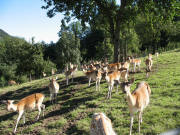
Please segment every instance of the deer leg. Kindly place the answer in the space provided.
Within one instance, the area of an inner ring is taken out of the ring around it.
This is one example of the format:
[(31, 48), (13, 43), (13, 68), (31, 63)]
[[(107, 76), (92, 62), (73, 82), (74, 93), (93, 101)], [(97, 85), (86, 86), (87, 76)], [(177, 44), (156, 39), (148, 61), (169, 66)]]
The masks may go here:
[(136, 64), (134, 62), (133, 66), (134, 70), (133, 68), (133, 72), (135, 72)]
[(100, 92), (100, 80), (98, 80), (98, 89)]
[(131, 135), (132, 131), (133, 122), (134, 118), (134, 115), (132, 114), (129, 116), (131, 117), (130, 124), (130, 135)]
[(140, 127), (142, 119), (142, 112), (140, 110), (139, 114), (139, 118), (138, 127), (139, 135), (140, 133)]
[(89, 78), (89, 85), (90, 87), (91, 79), (91, 78)]
[(16, 132), (19, 121), (22, 116), (24, 111), (20, 111), (19, 114), (18, 118), (17, 119), (16, 125), (14, 130), (14, 134)]
[(41, 113), (41, 105), (38, 104), (37, 106), (38, 108), (38, 115), (36, 119), (37, 120), (38, 120)]
[(68, 80), (69, 80), (68, 76), (66, 76), (66, 85), (68, 85)]

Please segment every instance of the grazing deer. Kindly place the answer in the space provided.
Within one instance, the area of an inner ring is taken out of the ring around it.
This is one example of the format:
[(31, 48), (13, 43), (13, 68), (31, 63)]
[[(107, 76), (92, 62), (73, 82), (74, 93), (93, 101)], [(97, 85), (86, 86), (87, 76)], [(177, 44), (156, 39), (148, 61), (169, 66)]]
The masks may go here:
[(11, 85), (16, 85), (17, 84), (14, 80), (10, 80), (9, 82), (8, 80), (8, 85), (13, 86)]
[(131, 94), (130, 89), (131, 85), (134, 81), (134, 77), (133, 79), (130, 80), (132, 81), (121, 83), (121, 86), (123, 90), (126, 94), (126, 98), (128, 103), (130, 114), (131, 119), (130, 126), (130, 135), (131, 135), (132, 131), (132, 130), (134, 115), (137, 112), (139, 112), (139, 135), (140, 133), (140, 125), (142, 122), (142, 113), (144, 109), (145, 108), (147, 107), (150, 101), (150, 97), (151, 91), (150, 87), (147, 83), (143, 81), (137, 84), (136, 88)]
[(56, 79), (52, 78), (53, 79), (49, 78), (50, 82), (49, 86), (50, 96), (50, 100), (52, 104), (54, 100), (54, 103), (57, 99), (57, 95), (59, 91), (59, 84), (55, 81), (57, 80), (57, 76), (56, 75)]
[(138, 71), (140, 71), (141, 60), (140, 59), (136, 59), (128, 57), (128, 62), (133, 65), (133, 71), (134, 73), (137, 65), (138, 67)]
[(88, 79), (89, 79), (89, 87), (91, 84), (91, 80), (92, 80), (96, 81), (96, 92), (98, 87), (99, 92), (100, 90), (100, 83), (102, 76), (102, 72), (99, 70), (93, 70), (87, 71), (83, 69), (83, 71)]
[(43, 77), (46, 77), (47, 76), (45, 72), (42, 72)]
[(90, 135), (116, 135), (116, 134), (113, 129), (112, 126), (111, 120), (103, 113), (94, 113), (92, 117), (92, 119), (90, 129)]
[(74, 66), (73, 69), (69, 69), (69, 70), (65, 72), (66, 80), (66, 85), (69, 85), (69, 76), (73, 77), (72, 78), (72, 83), (73, 81), (74, 75), (77, 70), (77, 66)]
[(42, 104), (45, 96), (43, 94), (39, 93), (35, 93), (35, 94), (30, 95), (20, 100), (17, 104), (13, 104), (14, 100), (9, 100), (5, 101), (7, 100), (2, 101), (6, 104), (7, 104), (7, 110), (10, 111), (12, 110), (18, 112), (19, 115), (17, 119), (16, 125), (14, 130), (14, 134), (16, 132), (19, 121), (23, 115), (23, 120), (25, 124), (25, 111), (30, 110), (32, 110), (36, 108), (37, 106), (38, 111), (38, 115), (36, 119), (38, 120), (41, 113), (41, 108), (43, 111), (43, 118), (44, 116), (44, 112), (45, 106), (46, 105)]
[[(108, 92), (107, 99), (110, 99), (111, 97), (112, 90), (114, 86), (115, 82), (115, 81), (118, 82), (119, 85), (120, 83), (120, 79), (122, 76), (124, 80), (127, 80), (128, 72), (127, 74), (127, 69), (123, 68), (120, 69), (116, 71), (110, 72), (107, 73), (106, 71), (105, 76), (105, 80), (107, 81), (108, 85)], [(117, 88), (116, 92), (118, 92), (118, 84), (117, 86)]]

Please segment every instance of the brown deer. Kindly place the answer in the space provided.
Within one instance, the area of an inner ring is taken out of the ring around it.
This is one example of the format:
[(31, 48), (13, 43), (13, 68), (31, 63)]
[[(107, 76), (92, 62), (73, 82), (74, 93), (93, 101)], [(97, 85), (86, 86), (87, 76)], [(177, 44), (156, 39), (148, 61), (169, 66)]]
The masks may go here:
[[(105, 80), (107, 81), (108, 85), (108, 92), (107, 99), (110, 99), (111, 97), (112, 90), (114, 86), (114, 85), (116, 81), (119, 85), (120, 84), (120, 80), (121, 76), (126, 82), (127, 80), (127, 75), (128, 77), (127, 69), (126, 68), (122, 68), (116, 71), (108, 72), (105, 73)], [(118, 86), (117, 84), (117, 88), (116, 92), (118, 92)]]
[(55, 102), (57, 99), (57, 95), (59, 91), (59, 85), (56, 80), (57, 80), (57, 75), (55, 79), (53, 78), (49, 78), (50, 82), (49, 86), (47, 87), (49, 87), (50, 95), (50, 99), (51, 103)]
[(83, 69), (83, 71), (88, 79), (89, 81), (89, 87), (91, 84), (91, 80), (94, 80), (96, 83), (96, 92), (98, 87), (99, 92), (100, 90), (100, 82), (102, 77), (102, 73), (101, 70), (93, 70), (87, 71)]
[(113, 129), (112, 126), (111, 120), (103, 113), (94, 113), (92, 117), (91, 125), (90, 130), (90, 135), (116, 135), (116, 134)]
[(121, 86), (123, 90), (126, 94), (126, 98), (127, 100), (130, 113), (131, 120), (130, 123), (130, 135), (131, 135), (132, 131), (132, 130), (134, 115), (137, 112), (139, 112), (139, 135), (140, 133), (140, 125), (142, 122), (142, 115), (143, 111), (148, 105), (150, 101), (151, 90), (149, 85), (147, 85), (149, 84), (143, 81), (137, 84), (136, 88), (131, 94), (130, 89), (130, 88), (133, 82), (134, 82), (134, 78), (132, 79), (130, 80), (132, 81), (121, 83)]
[(74, 75), (77, 70), (77, 66), (73, 66), (73, 68), (68, 70), (65, 72), (66, 80), (66, 85), (69, 85), (69, 76), (73, 77), (72, 78), (72, 83), (73, 81)]
[(141, 60), (140, 59), (136, 59), (129, 57), (128, 56), (128, 61), (132, 66), (133, 64), (133, 72), (136, 72), (136, 65), (138, 67), (138, 71), (140, 71)]
[(44, 117), (44, 112), (45, 106), (46, 105), (42, 104), (45, 96), (43, 94), (39, 93), (35, 93), (35, 94), (30, 95), (22, 99), (16, 104), (12, 103), (15, 101), (13, 100), (4, 100), (3, 103), (7, 104), (7, 110), (10, 111), (12, 110), (18, 112), (19, 115), (17, 119), (16, 125), (14, 130), (14, 134), (16, 132), (19, 121), (23, 115), (23, 120), (25, 124), (25, 112), (28, 110), (32, 110), (36, 108), (37, 106), (38, 111), (38, 115), (36, 119), (38, 120), (40, 116), (41, 112), (41, 108), (43, 111), (43, 115)]
[(9, 82), (8, 80), (8, 85), (13, 86), (11, 85), (16, 85), (17, 84), (16, 81), (12, 80), (10, 80)]

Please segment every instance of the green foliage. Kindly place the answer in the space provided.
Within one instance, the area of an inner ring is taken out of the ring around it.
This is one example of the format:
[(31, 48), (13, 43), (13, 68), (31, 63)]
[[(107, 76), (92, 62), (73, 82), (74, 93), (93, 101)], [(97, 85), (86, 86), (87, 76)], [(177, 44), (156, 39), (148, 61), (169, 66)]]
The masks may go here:
[(49, 61), (45, 61), (43, 57), (43, 53), (44, 49), (43, 45), (39, 43), (35, 44), (33, 42), (33, 45), (29, 43), (28, 43), (23, 39), (18, 38), (9, 36), (5, 35), (7, 36), (3, 36), (3, 40), (0, 41), (0, 76), (1, 76), (5, 79), (6, 83), (2, 80), (1, 80), (3, 85), (0, 86), (2, 86), (7, 83), (9, 80), (13, 80), (18, 81), (21, 83), (27, 81), (27, 76), (31, 75), (32, 76), (35, 78), (38, 78), (42, 76), (42, 72), (50, 72), (51, 69), (49, 68), (55, 68), (55, 64), (54, 64), (48, 60)]
[(75, 35), (69, 32), (63, 32), (59, 40), (56, 45), (56, 50), (57, 56), (56, 60), (57, 66), (61, 68), (62, 70), (66, 65), (68, 63), (79, 64), (81, 59), (81, 56), (79, 48), (80, 48), (80, 41), (79, 39), (75, 37)]

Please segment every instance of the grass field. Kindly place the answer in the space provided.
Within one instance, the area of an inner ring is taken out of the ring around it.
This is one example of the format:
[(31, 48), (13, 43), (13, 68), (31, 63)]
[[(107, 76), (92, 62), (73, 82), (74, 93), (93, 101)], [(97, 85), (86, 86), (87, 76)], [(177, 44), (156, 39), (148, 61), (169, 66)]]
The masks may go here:
[[(26, 114), (26, 124), (21, 120), (17, 129), (17, 134), (21, 134), (56, 135), (85, 135), (89, 134), (91, 118), (94, 112), (104, 112), (112, 121), (114, 129), (118, 135), (128, 135), (129, 131), (130, 119), (129, 112), (125, 96), (119, 88), (119, 93), (115, 93), (115, 88), (112, 94), (112, 99), (106, 101), (107, 89), (108, 91), (107, 84), (104, 79), (101, 82), (101, 92), (95, 91), (95, 85), (94, 81), (90, 87), (88, 85), (88, 80), (80, 70), (76, 75), (75, 81), (68, 86), (65, 85), (64, 75), (58, 75), (58, 82), (60, 85), (60, 91), (58, 97), (58, 103), (52, 105), (49, 101), (49, 93), (48, 86), (49, 82), (48, 78), (41, 79), (15, 86), (6, 87), (0, 89), (0, 99), (13, 99), (18, 100), (28, 95), (36, 92), (40, 92), (44, 93), (46, 97), (44, 103), (46, 105), (45, 118), (41, 117), (39, 121), (34, 121), (38, 111), (28, 112)], [(131, 90), (135, 88), (137, 82), (142, 81), (147, 81), (151, 87), (152, 93), (149, 106), (144, 110), (143, 117), (143, 122), (141, 126), (141, 134), (146, 135), (155, 135), (168, 130), (180, 127), (180, 49), (160, 54), (158, 59), (153, 57), (154, 62), (153, 69), (148, 80), (146, 77), (144, 68), (145, 66), (144, 61), (141, 68), (142, 69), (141, 73), (130, 74), (130, 79), (132, 76), (136, 79)], [(7, 112), (5, 105), (1, 104), (0, 107), (0, 135), (14, 134), (12, 132), (15, 125), (15, 121), (17, 118), (17, 113), (13, 112)], [(137, 117), (136, 115), (134, 122), (132, 134), (138, 134), (138, 124)], [(144, 58), (142, 58), (143, 62)]]

